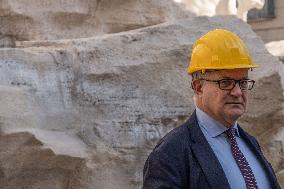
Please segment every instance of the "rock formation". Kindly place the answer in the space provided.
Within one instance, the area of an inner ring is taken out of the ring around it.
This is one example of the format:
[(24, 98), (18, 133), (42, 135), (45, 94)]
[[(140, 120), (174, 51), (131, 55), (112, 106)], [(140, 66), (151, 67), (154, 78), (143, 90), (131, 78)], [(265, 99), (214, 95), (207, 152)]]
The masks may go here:
[(260, 9), (264, 6), (265, 0), (175, 0), (176, 2), (180, 2), (185, 4), (187, 9), (194, 13), (198, 16), (202, 16), (227, 15), (235, 15), (245, 21), (247, 21), (247, 14), (249, 10), (255, 8)]
[(282, 41), (274, 41), (270, 42), (265, 45), (268, 51), (273, 55), (277, 57), (284, 63), (284, 40), (280, 40)]
[(193, 14), (185, 11), (181, 5), (175, 3), (171, 0), (145, 0), (141, 1), (135, 0), (75, 0), (71, 1), (61, 0), (47, 0), (43, 1), (31, 0), (22, 1), (18, 0), (4, 0), (0, 2), (0, 34), (7, 35), (12, 39), (17, 41), (30, 40), (40, 40), (65, 39), (88, 37), (108, 33), (112, 33), (130, 30), (160, 23), (178, 18), (187, 18)]
[[(110, 189), (132, 189), (141, 187), (144, 161), (158, 140), (170, 130), (186, 120), (194, 108), (190, 83), (190, 78), (186, 73), (187, 61), (194, 41), (209, 30), (216, 28), (224, 28), (234, 31), (244, 39), (255, 61), (261, 67), (251, 71), (251, 77), (256, 80), (256, 88), (252, 92), (248, 111), (241, 121), (243, 127), (258, 138), (265, 153), (271, 162), (283, 184), (284, 156), (283, 144), (284, 138), (284, 111), (283, 107), (284, 71), (283, 65), (278, 59), (267, 52), (263, 43), (247, 24), (233, 16), (201, 17), (173, 21), (151, 26), (138, 25), (143, 28), (112, 34), (96, 35), (86, 38), (84, 33), (71, 30), (63, 34), (73, 37), (75, 31), (77, 39), (15, 42), (18, 48), (4, 48), (0, 49), (0, 157), (0, 186), (6, 189), (16, 188), (43, 189)], [(33, 26), (27, 32), (33, 31)], [(67, 19), (66, 24), (71, 21)]]

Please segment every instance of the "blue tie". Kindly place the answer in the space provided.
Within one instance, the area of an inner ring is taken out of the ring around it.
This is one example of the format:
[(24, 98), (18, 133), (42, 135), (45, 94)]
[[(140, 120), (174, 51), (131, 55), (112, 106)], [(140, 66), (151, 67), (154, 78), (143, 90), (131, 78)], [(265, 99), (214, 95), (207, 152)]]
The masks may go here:
[(233, 127), (224, 132), (226, 133), (230, 143), (231, 147), (232, 153), (237, 164), (242, 174), (246, 184), (247, 188), (248, 189), (258, 189), (257, 183), (254, 175), (246, 159), (241, 151), (238, 146), (235, 135), (236, 130)]

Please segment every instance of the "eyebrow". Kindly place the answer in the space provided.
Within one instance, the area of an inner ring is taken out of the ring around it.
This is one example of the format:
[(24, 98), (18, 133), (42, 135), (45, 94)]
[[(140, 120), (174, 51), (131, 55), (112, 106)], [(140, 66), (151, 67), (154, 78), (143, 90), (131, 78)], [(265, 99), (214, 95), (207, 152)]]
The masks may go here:
[[(227, 76), (223, 76), (222, 79), (235, 79)], [(246, 77), (240, 78), (243, 79), (249, 79), (247, 75)]]

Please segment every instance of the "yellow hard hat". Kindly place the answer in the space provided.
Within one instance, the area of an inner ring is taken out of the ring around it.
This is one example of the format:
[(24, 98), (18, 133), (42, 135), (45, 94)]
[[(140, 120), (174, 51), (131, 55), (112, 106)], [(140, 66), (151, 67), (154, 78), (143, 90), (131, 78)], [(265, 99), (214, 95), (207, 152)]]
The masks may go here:
[(259, 66), (254, 64), (250, 55), (244, 43), (237, 35), (232, 32), (222, 29), (217, 29), (212, 31), (211, 31), (206, 34), (196, 41), (193, 46), (191, 58), (189, 65), (187, 70), (190, 75), (194, 72), (199, 71), (205, 72), (207, 70), (236, 69), (237, 68), (254, 68)]

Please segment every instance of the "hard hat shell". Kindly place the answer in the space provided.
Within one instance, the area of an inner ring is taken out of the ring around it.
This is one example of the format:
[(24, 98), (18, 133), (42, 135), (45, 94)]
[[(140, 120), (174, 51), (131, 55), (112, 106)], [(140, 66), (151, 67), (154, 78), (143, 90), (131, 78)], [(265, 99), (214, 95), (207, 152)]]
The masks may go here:
[(240, 68), (254, 68), (259, 66), (254, 64), (250, 55), (244, 43), (237, 35), (232, 32), (222, 29), (217, 29), (212, 31), (211, 31), (206, 34), (196, 41), (193, 47), (190, 63), (187, 70), (190, 75), (194, 72), (199, 71), (205, 72), (207, 70), (235, 69)]

